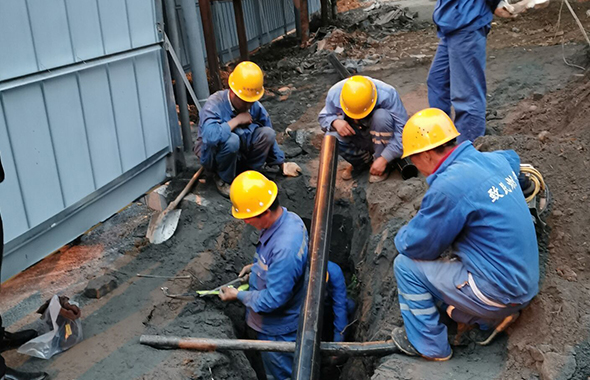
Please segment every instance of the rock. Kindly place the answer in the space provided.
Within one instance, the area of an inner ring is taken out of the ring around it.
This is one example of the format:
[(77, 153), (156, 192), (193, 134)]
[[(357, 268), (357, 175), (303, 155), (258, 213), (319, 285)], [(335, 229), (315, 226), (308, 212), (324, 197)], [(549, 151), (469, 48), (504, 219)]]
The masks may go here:
[(571, 282), (576, 282), (577, 280), (577, 275), (573, 269), (566, 265), (564, 265), (556, 269), (557, 272), (559, 276)]
[(276, 94), (273, 92), (269, 90), (266, 90), (265, 92), (265, 96), (269, 98), (273, 98), (276, 97)]
[(542, 99), (544, 95), (544, 94), (539, 92), (535, 92), (533, 95), (533, 100), (538, 101)]
[(532, 105), (528, 108), (530, 109), (528, 110), (533, 112), (537, 110), (539, 108), (535, 105)]
[(520, 32), (520, 29), (516, 27), (513, 27), (511, 30), (513, 31), (511, 32), (518, 33)]
[(531, 346), (527, 346), (527, 348), (533, 359), (538, 362), (542, 362), (544, 361), (544, 357), (543, 353), (539, 348)]
[(539, 140), (539, 141), (543, 142), (543, 143), (547, 141), (550, 134), (549, 131), (545, 131), (547, 130), (540, 132), (537, 137)]
[(344, 52), (344, 48), (339, 46), (334, 50), (335, 55), (336, 54), (342, 54)]
[(290, 87), (286, 86), (279, 88), (278, 91), (281, 95), (284, 95), (290, 93), (291, 91)]
[(558, 217), (560, 217), (564, 215), (562, 211), (558, 210), (555, 210), (552, 212), (553, 216)]
[(84, 292), (84, 295), (89, 298), (94, 298), (98, 299), (104, 296), (109, 293), (113, 290), (118, 287), (116, 279), (110, 275), (105, 275), (94, 279), (89, 282)]
[(561, 380), (566, 380), (571, 378), (576, 369), (576, 361), (574, 355), (564, 355), (553, 352), (544, 353), (544, 360), (540, 371), (542, 379)]
[(160, 186), (145, 196), (145, 202), (147, 206), (156, 211), (162, 211), (166, 208), (168, 204), (166, 200), (167, 190), (167, 184)]
[(282, 102), (283, 101), (287, 100), (289, 97), (289, 95), (288, 94), (280, 96), (278, 100)]
[(324, 39), (324, 40), (319, 41), (317, 44), (317, 50), (318, 52), (325, 49), (325, 47), (327, 42), (328, 41)]

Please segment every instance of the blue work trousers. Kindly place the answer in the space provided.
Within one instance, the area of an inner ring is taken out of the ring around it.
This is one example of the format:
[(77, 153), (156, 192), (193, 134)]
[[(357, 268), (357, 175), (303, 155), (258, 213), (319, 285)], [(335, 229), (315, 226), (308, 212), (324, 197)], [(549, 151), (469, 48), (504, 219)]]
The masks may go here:
[(480, 300), (475, 294), (468, 282), (468, 271), (460, 260), (454, 259), (442, 259), (430, 261), (414, 260), (400, 254), (396, 258), (394, 262), (394, 272), (397, 282), (400, 307), (407, 335), (409, 340), (419, 353), (430, 358), (443, 358), (451, 355), (451, 348), (449, 344), (447, 328), (440, 320), (439, 310), (436, 305), (441, 302), (445, 310), (454, 321), (471, 325), (478, 324), (484, 329), (497, 326), (506, 317), (515, 313), (527, 305), (514, 305), (499, 307), (489, 305)]
[[(267, 376), (267, 380), (291, 380), (293, 362), (294, 358), (294, 353), (276, 352), (261, 352), (262, 359), (265, 370)], [(280, 341), (295, 342), (297, 338), (297, 331), (292, 332), (292, 333), (280, 335), (268, 335), (258, 332), (258, 340)]]
[(486, 61), (486, 43), (489, 27), (487, 26), (475, 31), (460, 31), (441, 37), (437, 51), (431, 66), (427, 81), (428, 91), (428, 99), (430, 107), (439, 108), (451, 116), (451, 105), (455, 111), (455, 125), (461, 134), (457, 139), (459, 143), (467, 140), (474, 141), (477, 137), (484, 136), (486, 125), (486, 79), (485, 75)]
[(369, 120), (365, 120), (370, 127), (365, 129), (361, 129), (351, 124), (357, 134), (351, 136), (342, 137), (335, 131), (327, 133), (338, 138), (339, 153), (344, 159), (355, 167), (361, 168), (370, 164), (375, 159), (379, 158), (385, 148), (393, 137), (395, 124), (392, 115), (387, 110), (381, 109), (377, 109), (371, 115)]
[(265, 162), (269, 165), (275, 165), (284, 163), (284, 154), (280, 149), (276, 140), (276, 133), (271, 127), (262, 127), (256, 124), (252, 124), (247, 127), (238, 127), (233, 130), (228, 140), (213, 147), (208, 147), (212, 153), (207, 155), (208, 159), (202, 163), (207, 169), (216, 171), (221, 179), (227, 183), (231, 183), (237, 174), (238, 166), (244, 170), (259, 170)]

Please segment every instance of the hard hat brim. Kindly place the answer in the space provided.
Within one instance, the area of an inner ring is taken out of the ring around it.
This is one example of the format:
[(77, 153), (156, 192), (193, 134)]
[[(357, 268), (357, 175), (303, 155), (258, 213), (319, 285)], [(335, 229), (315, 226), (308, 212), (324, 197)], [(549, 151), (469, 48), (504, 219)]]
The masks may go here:
[(233, 206), (232, 208), (232, 216), (237, 219), (241, 220), (255, 217), (260, 215), (270, 208), (270, 207), (277, 197), (278, 195), (278, 187), (274, 181), (269, 181), (272, 187), (271, 192), (272, 190), (272, 195), (269, 201), (265, 204), (258, 210), (251, 212), (237, 212)]
[(254, 96), (249, 97), (245, 95), (240, 93), (238, 88), (235, 87), (237, 86), (232, 85), (233, 80), (232, 79), (234, 73), (232, 72), (229, 77), (228, 79), (228, 83), (230, 88), (233, 93), (241, 99), (247, 102), (255, 102), (261, 99), (265, 92), (265, 90), (263, 86), (260, 92), (260, 93)]
[(406, 152), (404, 151), (401, 157), (403, 159), (412, 155), (424, 152), (429, 150), (434, 149), (454, 139), (460, 135), (460, 134), (458, 131), (456, 135), (451, 135), (440, 141), (439, 141), (435, 144), (430, 144), (421, 148), (412, 150), (413, 151)]

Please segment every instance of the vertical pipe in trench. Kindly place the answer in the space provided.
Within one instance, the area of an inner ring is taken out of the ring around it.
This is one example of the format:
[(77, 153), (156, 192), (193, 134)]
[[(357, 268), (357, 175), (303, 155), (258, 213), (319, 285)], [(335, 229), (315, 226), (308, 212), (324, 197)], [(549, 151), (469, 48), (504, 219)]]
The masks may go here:
[(307, 291), (301, 311), (292, 377), (293, 380), (309, 380), (318, 378), (320, 369), (320, 347), (326, 273), (330, 246), (335, 186), (337, 171), (337, 155), (338, 149), (337, 140), (335, 136), (326, 135), (322, 144), (315, 204), (311, 227), (309, 250), (309, 268), (306, 272)]

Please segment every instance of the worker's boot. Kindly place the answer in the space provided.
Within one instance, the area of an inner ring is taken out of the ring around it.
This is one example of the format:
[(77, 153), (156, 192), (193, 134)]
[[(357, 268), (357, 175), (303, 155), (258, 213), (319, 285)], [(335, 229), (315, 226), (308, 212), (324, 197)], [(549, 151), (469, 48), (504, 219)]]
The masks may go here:
[(446, 357), (442, 358), (435, 358), (427, 357), (419, 353), (411, 343), (408, 339), (407, 334), (404, 327), (396, 327), (392, 332), (392, 339), (397, 348), (404, 354), (410, 356), (420, 356), (428, 360), (435, 361), (445, 361), (449, 360), (452, 356), (452, 350), (450, 355)]
[(2, 337), (1, 336), (2, 341), (0, 344), (0, 352), (2, 352), (20, 347), (21, 345), (34, 338), (39, 334), (34, 330), (23, 330), (15, 333), (12, 333), (5, 331)]
[(227, 183), (224, 181), (218, 176), (215, 177), (215, 182), (217, 189), (220, 194), (226, 198), (230, 199), (230, 192), (231, 184)]
[(23, 372), (9, 368), (6, 368), (6, 372), (2, 380), (41, 380), (48, 379), (49, 375), (44, 372)]
[(484, 346), (489, 345), (497, 335), (506, 330), (508, 326), (509, 326), (516, 321), (520, 314), (520, 311), (505, 318), (499, 325), (494, 328), (484, 330), (477, 328), (472, 329), (469, 333), (470, 339), (477, 344)]

